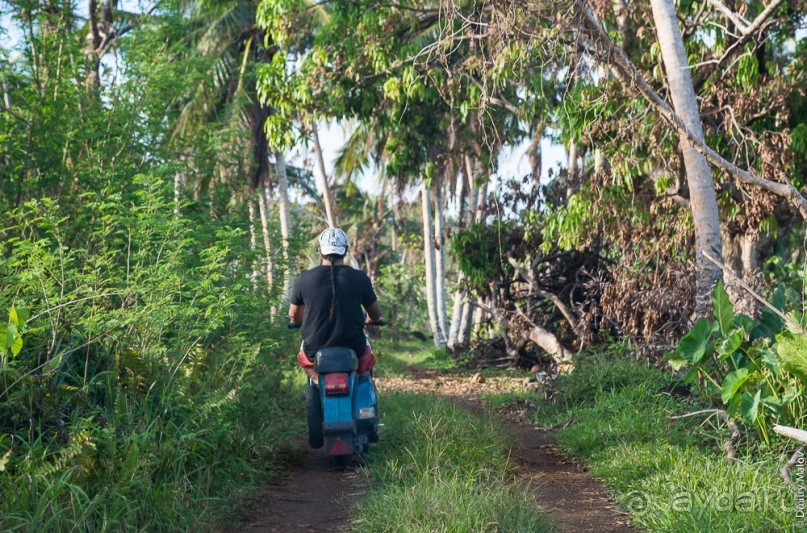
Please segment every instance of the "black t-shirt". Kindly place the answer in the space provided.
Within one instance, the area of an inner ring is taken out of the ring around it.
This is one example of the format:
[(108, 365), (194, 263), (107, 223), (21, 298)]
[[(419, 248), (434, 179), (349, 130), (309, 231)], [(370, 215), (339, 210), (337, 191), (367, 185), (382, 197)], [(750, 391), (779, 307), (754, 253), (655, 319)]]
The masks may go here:
[(336, 305), (332, 322), (329, 318), (332, 299), (331, 266), (319, 266), (301, 273), (291, 294), (290, 302), (295, 305), (305, 305), (302, 327), (302, 333), (304, 341), (303, 349), (310, 361), (321, 348), (340, 346), (353, 349), (360, 358), (364, 352), (367, 341), (363, 331), (364, 321), (364, 312), (361, 306), (368, 306), (377, 300), (369, 277), (363, 272), (344, 265), (335, 265), (333, 271), (336, 293)]

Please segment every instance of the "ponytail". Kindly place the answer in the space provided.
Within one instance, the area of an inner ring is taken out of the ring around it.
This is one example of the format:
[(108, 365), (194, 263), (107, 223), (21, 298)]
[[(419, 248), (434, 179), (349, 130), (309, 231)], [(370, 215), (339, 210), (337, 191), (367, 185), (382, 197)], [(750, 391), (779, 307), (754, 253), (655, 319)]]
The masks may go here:
[(330, 261), (331, 265), (330, 266), (331, 286), (332, 292), (332, 298), (329, 315), (329, 322), (333, 322), (336, 309), (336, 299), (337, 297), (336, 292), (335, 271), (334, 264), (335, 262), (344, 258), (344, 255), (332, 254), (327, 254), (324, 258)]
[(335, 277), (333, 261), (330, 266), (331, 281), (332, 295), (332, 299), (330, 309), (329, 318), (329, 322), (333, 322), (335, 312), (336, 304), (336, 294)]

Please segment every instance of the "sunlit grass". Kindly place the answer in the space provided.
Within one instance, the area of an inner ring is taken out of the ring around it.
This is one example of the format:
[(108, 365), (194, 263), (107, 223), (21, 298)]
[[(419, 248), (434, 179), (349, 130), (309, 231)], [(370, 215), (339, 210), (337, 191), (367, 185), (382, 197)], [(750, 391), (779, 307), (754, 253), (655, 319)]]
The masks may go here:
[(473, 414), (453, 402), (431, 395), (400, 393), (389, 393), (382, 398), (383, 421), (386, 425), (379, 445), (369, 456), (367, 471), (372, 483), (372, 489), (353, 511), (357, 531), (548, 531), (549, 527), (546, 517), (539, 513), (529, 497), (513, 486), (513, 465), (508, 461), (513, 440), (494, 418)]
[[(556, 403), (551, 403), (535, 395), (530, 399), (537, 407), (533, 422), (541, 426), (561, 425), (555, 433), (559, 446), (569, 454), (584, 459), (590, 473), (604, 480), (624, 508), (631, 513), (635, 524), (653, 531), (777, 531), (794, 530), (796, 521), (795, 487), (784, 483), (777, 471), (787, 460), (783, 454), (772, 451), (763, 452), (747, 439), (737, 445), (739, 460), (729, 460), (721, 446), (729, 435), (724, 425), (703, 424), (703, 419), (670, 420), (670, 416), (682, 414), (706, 407), (687, 394), (687, 388), (673, 374), (636, 361), (596, 358), (581, 363), (573, 374), (559, 378)], [(496, 401), (501, 404), (519, 398), (501, 395)]]
[(382, 337), (371, 341), (377, 360), (375, 374), (381, 377), (387, 377), (405, 375), (416, 368), (436, 370), (447, 370), (456, 368), (456, 364), (448, 354), (445, 349), (435, 348), (431, 341), (423, 341), (415, 339), (407, 340), (390, 339)]

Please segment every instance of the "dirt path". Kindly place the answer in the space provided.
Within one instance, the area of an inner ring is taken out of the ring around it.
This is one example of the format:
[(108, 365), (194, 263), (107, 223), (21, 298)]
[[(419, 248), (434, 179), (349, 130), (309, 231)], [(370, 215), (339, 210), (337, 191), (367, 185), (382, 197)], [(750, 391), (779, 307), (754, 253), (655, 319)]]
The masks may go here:
[[(519, 481), (534, 498), (540, 507), (548, 511), (555, 525), (563, 531), (582, 532), (626, 532), (635, 531), (627, 516), (617, 511), (603, 484), (586, 473), (580, 463), (568, 457), (558, 449), (550, 432), (537, 428), (526, 420), (529, 406), (523, 403), (496, 410), (519, 440), (515, 457), (519, 467)], [(379, 389), (418, 392), (429, 392), (451, 397), (465, 406), (480, 411), (485, 408), (480, 396), (485, 394), (524, 390), (525, 384), (523, 380), (504, 376), (484, 379), (481, 383), (470, 376), (441, 376), (423, 370), (407, 378), (393, 378), (381, 381)]]
[[(348, 508), (366, 489), (365, 479), (355, 464), (342, 469), (335, 468), (333, 458), (327, 455), (323, 449), (310, 450), (302, 456), (299, 463), (292, 466), (287, 476), (276, 485), (268, 487), (264, 495), (256, 499), (258, 503), (252, 506), (245, 521), (232, 525), (231, 531), (301, 532), (308, 531), (347, 531), (349, 527)], [(300, 443), (301, 447), (307, 447), (307, 443)]]
[[(537, 429), (526, 421), (526, 406), (512, 406), (499, 411), (519, 440), (516, 459), (519, 466), (519, 480), (541, 508), (549, 512), (555, 524), (563, 531), (633, 532), (629, 519), (615, 510), (602, 484), (587, 474), (581, 466), (561, 453), (555, 446), (550, 433)], [(255, 500), (260, 503), (251, 507), (247, 519), (232, 526), (231, 531), (347, 531), (350, 527), (348, 509), (367, 489), (367, 480), (358, 468), (336, 469), (331, 458), (320, 449), (306, 452), (280, 484), (269, 487), (264, 495)], [(392, 390), (438, 394), (450, 397), (474, 410), (480, 411), (484, 408), (480, 394), (520, 390), (524, 388), (523, 380), (507, 377), (489, 378), (482, 383), (475, 382), (469, 377), (440, 375), (434, 372), (418, 371), (412, 377), (379, 379), (377, 383), (381, 392)]]
[(522, 478), (541, 506), (550, 512), (554, 523), (566, 531), (627, 532), (635, 530), (631, 527), (629, 518), (616, 511), (602, 484), (587, 474), (580, 465), (561, 453), (555, 445), (551, 434), (528, 425), (512, 424), (514, 431), (518, 436), (520, 443), (517, 460), (523, 469)]

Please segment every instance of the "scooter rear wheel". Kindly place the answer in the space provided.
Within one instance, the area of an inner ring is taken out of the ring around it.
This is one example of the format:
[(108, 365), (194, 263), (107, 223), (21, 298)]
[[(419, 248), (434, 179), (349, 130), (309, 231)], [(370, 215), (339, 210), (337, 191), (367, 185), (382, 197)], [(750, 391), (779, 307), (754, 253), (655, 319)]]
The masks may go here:
[(324, 444), (322, 405), (320, 399), (320, 392), (318, 386), (309, 385), (306, 389), (306, 406), (309, 444), (312, 448), (317, 449), (321, 448)]

